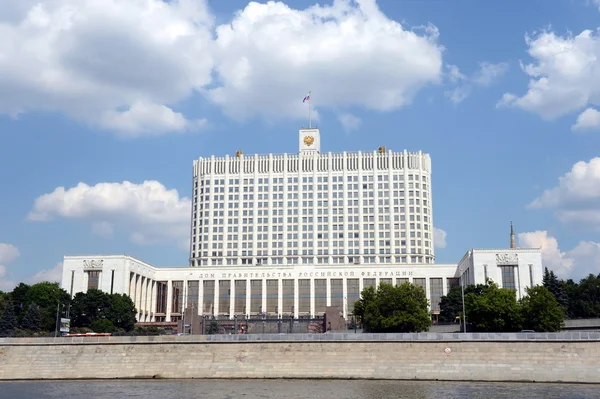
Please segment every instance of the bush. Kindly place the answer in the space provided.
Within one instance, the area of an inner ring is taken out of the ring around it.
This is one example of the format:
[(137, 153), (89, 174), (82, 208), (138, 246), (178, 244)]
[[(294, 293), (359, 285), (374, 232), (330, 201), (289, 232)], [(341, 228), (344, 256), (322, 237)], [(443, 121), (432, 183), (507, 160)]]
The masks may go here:
[(428, 303), (424, 290), (420, 287), (407, 283), (397, 286), (382, 283), (378, 288), (368, 287), (362, 291), (360, 300), (355, 303), (354, 312), (362, 324), (365, 331), (370, 332), (416, 332), (427, 331), (431, 324), (431, 318), (428, 308)]
[(99, 319), (101, 320), (96, 320), (91, 323), (90, 328), (91, 328), (93, 332), (100, 333), (111, 333), (115, 332), (116, 328), (110, 320), (104, 319)]

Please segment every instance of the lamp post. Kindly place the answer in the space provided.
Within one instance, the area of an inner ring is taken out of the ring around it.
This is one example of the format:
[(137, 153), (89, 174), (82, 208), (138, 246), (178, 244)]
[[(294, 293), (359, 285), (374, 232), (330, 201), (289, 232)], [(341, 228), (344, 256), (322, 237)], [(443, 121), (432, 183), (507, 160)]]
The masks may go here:
[(181, 311), (182, 319), (182, 333), (185, 334), (185, 311), (187, 307), (187, 300), (188, 282), (188, 278), (194, 273), (192, 272), (185, 277), (183, 289), (182, 307)]
[(194, 305), (192, 302), (192, 310), (190, 326), (190, 335), (194, 334), (193, 333), (194, 314)]
[(461, 270), (461, 290), (462, 302), (462, 306), (463, 312), (461, 320), (463, 325), (463, 333), (466, 333), (466, 313), (465, 309), (464, 290), (464, 274), (462, 271), (462, 267)]
[(55, 335), (54, 337), (56, 338), (58, 334), (59, 324), (59, 317), (60, 301), (57, 301), (56, 321), (55, 324)]

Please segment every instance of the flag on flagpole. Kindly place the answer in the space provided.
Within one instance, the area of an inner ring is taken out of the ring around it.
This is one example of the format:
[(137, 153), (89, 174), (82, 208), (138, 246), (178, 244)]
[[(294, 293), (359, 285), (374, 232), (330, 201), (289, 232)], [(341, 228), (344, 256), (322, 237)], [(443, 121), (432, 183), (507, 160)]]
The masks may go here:
[(306, 95), (303, 100), (303, 103), (307, 101), (310, 101), (310, 93)]

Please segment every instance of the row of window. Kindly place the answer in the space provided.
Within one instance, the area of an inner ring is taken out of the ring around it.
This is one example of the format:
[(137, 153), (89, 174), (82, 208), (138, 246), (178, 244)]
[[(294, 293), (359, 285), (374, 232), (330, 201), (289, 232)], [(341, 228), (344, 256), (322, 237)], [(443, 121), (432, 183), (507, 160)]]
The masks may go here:
[[(407, 201), (403, 198), (390, 200), (378, 199), (376, 204), (374, 199), (362, 199), (363, 207), (372, 207), (377, 205), (384, 211), (394, 210), (397, 212), (396, 208), (389, 208), (392, 206), (396, 207), (400, 205), (402, 206), (406, 205), (415, 206), (413, 205), (428, 207), (429, 203), (427, 199), (412, 198)], [(344, 200), (331, 200), (325, 199), (323, 200), (291, 201), (287, 201), (287, 208), (297, 208), (301, 205), (306, 208), (323, 208), (328, 209), (330, 205), (334, 208), (338, 207), (344, 209)], [(257, 208), (263, 208), (257, 211), (267, 212), (268, 210), (264, 208), (269, 208), (269, 203), (264, 201), (259, 197), (256, 203)], [(356, 200), (346, 200), (346, 207), (359, 206), (360, 201)], [(229, 205), (226, 207), (220, 203), (214, 203), (213, 209), (226, 208), (239, 208), (239, 206), (235, 207)], [(270, 203), (272, 207), (283, 207), (282, 201)], [(202, 204), (196, 204), (194, 210), (208, 208)], [(253, 209), (245, 210), (245, 212), (251, 212)], [(266, 201), (268, 198), (264, 198)]]
[[(251, 193), (284, 192), (286, 187), (288, 192), (299, 192), (297, 191), (323, 193), (331, 191), (336, 194), (341, 194), (344, 190), (344, 184), (338, 184), (326, 185), (324, 184), (305, 184), (301, 185), (290, 185), (286, 186), (282, 185), (274, 186), (259, 185), (257, 186), (229, 186), (225, 191), (225, 187), (220, 187), (216, 186), (211, 189), (210, 187), (202, 187), (195, 190), (194, 195), (214, 193)], [(405, 182), (393, 183), (389, 183), (379, 183), (347, 184), (345, 187), (348, 193), (352, 192), (357, 193), (359, 189), (371, 191), (378, 190), (404, 190), (405, 188), (412, 189), (419, 189), (428, 190), (427, 183), (410, 182), (405, 185)]]
[[(242, 245), (243, 250), (239, 251), (237, 245), (228, 246), (228, 250), (224, 252), (221, 246), (212, 251), (202, 251), (202, 255), (199, 251), (192, 250), (192, 257), (208, 257), (210, 252), (212, 257), (222, 257), (225, 252), (227, 257), (251, 256), (254, 254), (258, 256), (283, 256), (285, 251), (288, 256), (293, 255), (329, 255), (331, 251), (331, 255), (358, 254), (372, 254), (374, 255), (378, 253), (383, 255), (390, 254), (432, 254), (433, 252), (428, 249), (416, 248), (396, 248), (392, 250), (391, 248), (364, 248), (360, 250), (359, 246), (352, 248), (344, 248), (342, 244), (334, 246), (331, 250), (327, 247), (320, 247), (316, 249), (312, 246), (303, 246), (303, 250), (293, 249), (300, 247), (295, 243), (287, 249), (275, 249), (279, 246), (274, 246), (270, 248), (266, 246), (258, 246), (256, 251), (250, 246), (246, 246)], [(425, 247), (430, 247), (429, 243), (426, 243)]]
[(433, 257), (428, 254), (423, 255), (415, 254), (404, 254), (404, 256), (378, 256), (374, 254), (371, 256), (358, 255), (338, 256), (332, 256), (287, 256), (269, 257), (265, 254), (264, 257), (245, 257), (225, 258), (221, 257), (217, 258), (195, 258), (191, 261), (193, 266), (219, 266), (226, 265), (230, 266), (243, 265), (295, 265), (299, 264), (310, 265), (345, 264), (390, 264), (394, 263), (413, 264), (433, 264)]
[[(284, 184), (284, 178), (278, 177), (273, 178), (260, 178), (228, 179), (228, 185), (248, 185), (263, 184), (267, 185), (272, 184)], [(389, 181), (389, 174), (378, 174), (376, 179), (374, 175), (362, 175), (361, 182), (384, 182)], [(316, 180), (313, 176), (303, 176), (301, 182), (304, 183), (329, 183), (329, 176), (317, 176)], [(419, 181), (428, 182), (428, 177), (424, 175), (407, 174), (407, 180), (412, 181)], [(226, 185), (226, 179), (213, 179), (212, 186), (221, 186)], [(202, 185), (207, 186), (211, 186), (211, 179), (199, 177), (198, 182)], [(357, 175), (346, 176), (345, 182), (359, 182), (359, 176)], [(404, 180), (404, 174), (392, 174), (392, 181), (400, 181)], [(344, 182), (344, 176), (332, 176), (331, 182)], [(299, 177), (287, 177), (287, 183), (299, 183)]]
[[(170, 293), (170, 313), (180, 314), (183, 302), (191, 309), (200, 309), (202, 314), (250, 314), (273, 313), (310, 313), (313, 306), (316, 314), (324, 312), (328, 302), (333, 306), (343, 308), (346, 300), (348, 314), (353, 312), (354, 304), (360, 297), (360, 280), (356, 278), (348, 278), (345, 282), (341, 279), (298, 279), (297, 284), (293, 279), (275, 280), (219, 280), (189, 281), (184, 291), (184, 281), (172, 281)], [(380, 278), (379, 283), (402, 285), (409, 282), (429, 292), (432, 311), (439, 310), (439, 303), (443, 293), (443, 278), (429, 278), (429, 288), (425, 278), (403, 278)], [(169, 289), (168, 282), (157, 282), (156, 314), (167, 314)], [(375, 286), (378, 281), (374, 278), (362, 278), (362, 288)], [(458, 284), (458, 279), (448, 278), (446, 282), (446, 291)], [(136, 284), (130, 284), (130, 295), (136, 298)], [(281, 312), (278, 306), (282, 306)]]
[[(420, 197), (425, 198), (429, 198), (429, 192), (425, 190), (390, 190), (386, 190), (376, 191), (370, 190), (362, 193), (362, 197), (358, 191), (340, 192), (335, 191), (330, 193), (326, 192), (320, 192), (316, 193), (303, 191), (301, 194), (294, 192), (288, 192), (287, 196), (288, 200), (295, 199), (311, 199), (326, 200), (331, 198), (335, 199), (352, 198), (372, 198), (377, 196), (382, 204), (390, 196), (395, 198), (404, 199), (405, 197), (416, 198)], [(262, 200), (282, 200), (286, 197), (283, 193), (263, 194), (230, 194), (215, 194), (201, 193), (199, 197), (194, 196), (195, 202), (199, 202), (204, 203), (206, 208), (211, 200), (214, 202), (223, 201), (227, 198), (228, 201), (254, 201), (255, 199)], [(264, 207), (268, 206), (265, 202)]]

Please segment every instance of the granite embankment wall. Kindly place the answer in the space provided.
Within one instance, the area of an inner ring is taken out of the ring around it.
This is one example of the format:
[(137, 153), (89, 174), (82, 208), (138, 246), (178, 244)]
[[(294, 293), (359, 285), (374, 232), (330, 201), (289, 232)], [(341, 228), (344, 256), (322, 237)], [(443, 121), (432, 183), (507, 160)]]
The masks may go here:
[(501, 381), (575, 382), (600, 383), (600, 333), (515, 334), (357, 334), (193, 336), (66, 338), (46, 339), (0, 339), (0, 380), (31, 379), (161, 378), (304, 378), (335, 379), (397, 379)]

